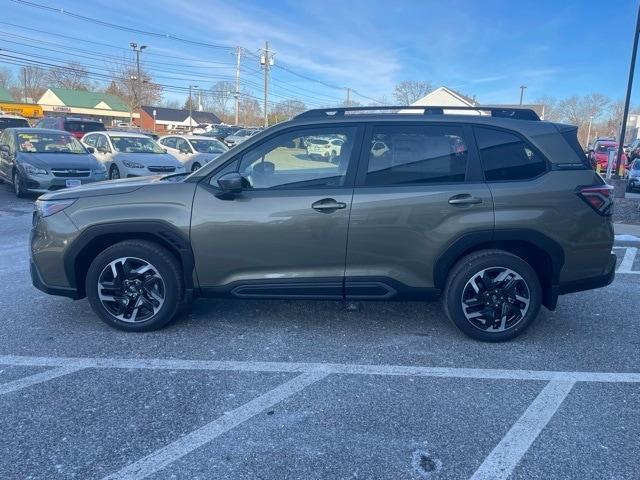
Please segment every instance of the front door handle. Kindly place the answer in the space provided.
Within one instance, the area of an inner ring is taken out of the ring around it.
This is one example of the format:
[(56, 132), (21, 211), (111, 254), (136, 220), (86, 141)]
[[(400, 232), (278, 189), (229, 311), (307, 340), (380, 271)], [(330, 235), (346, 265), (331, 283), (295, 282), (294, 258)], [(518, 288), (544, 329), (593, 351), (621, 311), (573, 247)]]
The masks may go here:
[(454, 205), (468, 205), (479, 204), (483, 202), (482, 198), (475, 197), (469, 194), (459, 194), (461, 195), (456, 195), (452, 197), (448, 200), (448, 203)]
[(325, 212), (329, 212), (337, 210), (346, 208), (347, 204), (343, 202), (338, 202), (332, 198), (325, 198), (315, 202), (311, 205), (314, 210)]

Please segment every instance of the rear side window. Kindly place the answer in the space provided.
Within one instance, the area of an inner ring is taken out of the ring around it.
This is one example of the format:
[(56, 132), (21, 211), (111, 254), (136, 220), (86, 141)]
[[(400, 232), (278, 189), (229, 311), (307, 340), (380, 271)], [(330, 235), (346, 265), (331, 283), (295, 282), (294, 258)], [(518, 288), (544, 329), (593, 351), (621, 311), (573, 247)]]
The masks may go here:
[(515, 134), (488, 128), (476, 127), (474, 130), (484, 171), (485, 181), (494, 181), (524, 180), (534, 178), (544, 173), (547, 169), (546, 161), (533, 151), (527, 143)]
[(0, 118), (0, 131), (9, 128), (24, 128), (29, 127), (29, 123), (26, 119), (14, 118)]
[(68, 131), (75, 132), (82, 132), (84, 133), (96, 131), (103, 131), (106, 129), (102, 123), (96, 122), (72, 121), (64, 121), (64, 129)]
[(369, 148), (369, 161), (365, 184), (374, 186), (405, 185), (464, 182), (468, 158), (468, 150), (462, 127), (422, 125), (374, 126), (373, 136)]

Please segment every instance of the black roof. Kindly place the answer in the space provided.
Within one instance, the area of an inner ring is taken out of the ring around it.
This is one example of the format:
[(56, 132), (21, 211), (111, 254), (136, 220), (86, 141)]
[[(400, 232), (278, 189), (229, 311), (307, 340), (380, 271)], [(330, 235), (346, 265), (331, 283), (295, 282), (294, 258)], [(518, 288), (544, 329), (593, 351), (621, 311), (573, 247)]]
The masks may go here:
[[(143, 106), (140, 108), (148, 114), (148, 115), (153, 117), (153, 111), (156, 110), (156, 119), (161, 121), (184, 122), (189, 116), (189, 110), (152, 106)], [(208, 123), (217, 124), (222, 122), (214, 113), (199, 111), (192, 111), (192, 116), (195, 122), (200, 123)]]

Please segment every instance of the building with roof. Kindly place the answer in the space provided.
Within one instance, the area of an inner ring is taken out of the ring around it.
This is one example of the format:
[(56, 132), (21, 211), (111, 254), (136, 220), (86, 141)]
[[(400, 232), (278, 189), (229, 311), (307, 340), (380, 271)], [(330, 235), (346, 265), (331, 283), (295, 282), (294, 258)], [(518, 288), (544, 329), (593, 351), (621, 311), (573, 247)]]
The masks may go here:
[(22, 103), (16, 100), (8, 89), (0, 86), (0, 112), (18, 115), (28, 118), (35, 119), (42, 117), (43, 113), (41, 108), (39, 105), (31, 103)]
[(192, 111), (190, 116), (189, 110), (169, 108), (153, 106), (142, 106), (138, 111), (139, 117), (134, 123), (145, 130), (160, 132), (167, 132), (179, 130), (187, 130), (203, 123), (212, 124), (218, 124), (222, 121), (213, 113), (201, 111)]
[[(544, 120), (544, 105), (536, 104), (482, 104), (477, 101), (475, 97), (470, 97), (445, 86), (441, 86), (418, 100), (411, 105), (418, 106), (448, 106), (471, 107), (478, 107), (482, 106), (489, 107), (518, 108), (528, 108), (533, 110)], [(470, 112), (457, 112), (460, 113), (477, 114), (471, 110)]]
[(128, 107), (117, 97), (108, 93), (83, 91), (60, 88), (49, 88), (40, 98), (37, 103), (41, 106), (46, 116), (59, 116), (66, 115), (83, 117), (101, 121), (108, 126), (123, 122), (129, 122), (140, 115), (136, 112), (130, 112)]

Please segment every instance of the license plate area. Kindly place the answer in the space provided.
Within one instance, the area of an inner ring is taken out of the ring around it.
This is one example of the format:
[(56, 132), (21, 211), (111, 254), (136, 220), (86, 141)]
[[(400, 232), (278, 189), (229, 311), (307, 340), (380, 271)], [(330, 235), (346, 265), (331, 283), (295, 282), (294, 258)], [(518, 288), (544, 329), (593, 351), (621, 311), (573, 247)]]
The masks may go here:
[(81, 184), (81, 180), (75, 179), (67, 179), (65, 182), (65, 186), (68, 187), (73, 187), (80, 186)]

